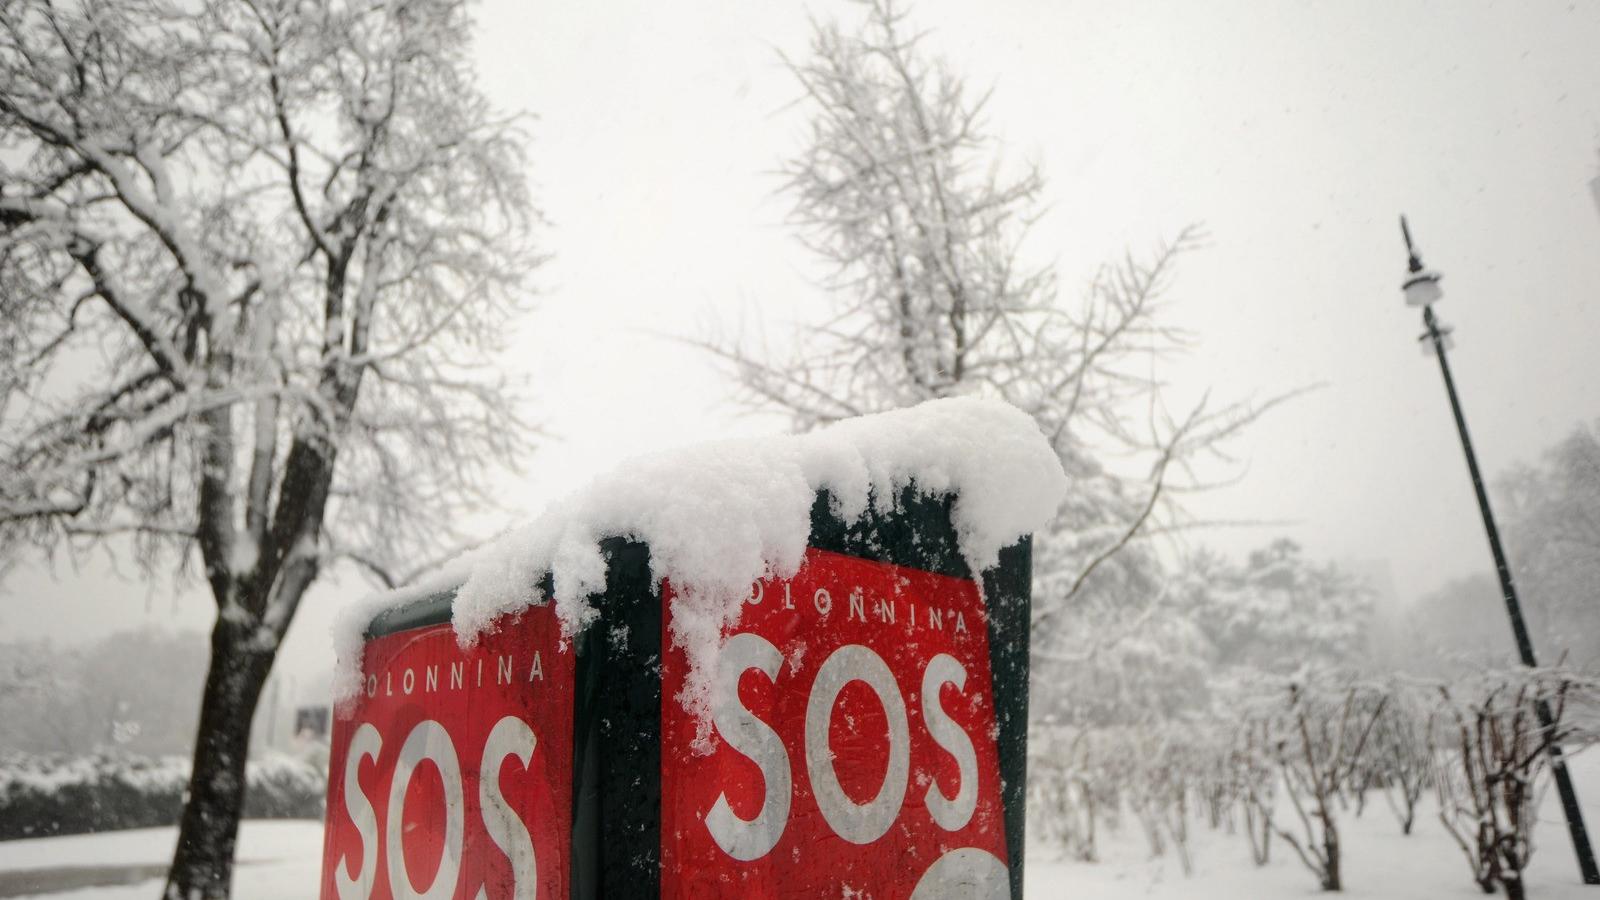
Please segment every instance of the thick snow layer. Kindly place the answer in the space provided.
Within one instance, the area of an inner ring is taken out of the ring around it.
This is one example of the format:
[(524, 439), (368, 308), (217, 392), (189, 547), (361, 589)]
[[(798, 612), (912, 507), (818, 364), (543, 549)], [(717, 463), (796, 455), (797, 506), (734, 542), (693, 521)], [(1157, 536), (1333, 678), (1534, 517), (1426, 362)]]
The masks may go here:
[[(720, 442), (638, 458), (553, 505), (546, 513), (455, 567), (428, 587), (435, 589), (459, 582), (453, 621), (460, 640), (467, 645), (502, 615), (544, 601), (537, 586), (544, 572), (552, 573), (557, 613), (567, 634), (578, 632), (598, 614), (588, 598), (604, 590), (606, 567), (598, 543), (609, 536), (637, 539), (650, 545), (653, 575), (674, 584), (673, 639), (687, 650), (692, 672), (684, 700), (692, 708), (701, 707), (709, 689), (710, 660), (756, 579), (792, 577), (801, 563), (810, 530), (810, 511), (816, 491), (829, 490), (841, 518), (853, 522), (873, 505), (891, 503), (907, 485), (927, 495), (955, 494), (953, 521), (964, 557), (975, 573), (994, 566), (1000, 549), (1048, 524), (1064, 497), (1068, 482), (1057, 457), (1031, 418), (1005, 403), (974, 398), (954, 398), (850, 420), (801, 436)], [(344, 621), (337, 639), (340, 662), (335, 695), (350, 697), (358, 685), (362, 630), (379, 609), (415, 600), (424, 591), (412, 590), (358, 605)]]

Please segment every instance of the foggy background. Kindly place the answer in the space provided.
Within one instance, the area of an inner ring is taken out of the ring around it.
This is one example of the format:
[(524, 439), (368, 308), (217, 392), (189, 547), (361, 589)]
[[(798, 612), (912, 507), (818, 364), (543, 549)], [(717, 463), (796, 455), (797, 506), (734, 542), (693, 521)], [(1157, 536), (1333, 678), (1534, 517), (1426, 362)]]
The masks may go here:
[[(913, 10), (931, 51), (957, 62), (976, 87), (993, 86), (987, 117), (1014, 162), (1041, 165), (1049, 207), (1024, 248), (1031, 260), (1057, 263), (1068, 299), (1105, 259), (1144, 250), (1191, 222), (1206, 226), (1207, 247), (1180, 260), (1170, 319), (1194, 332), (1195, 352), (1162, 370), (1180, 397), (1256, 397), (1320, 386), (1262, 419), (1229, 445), (1239, 462), (1207, 474), (1232, 483), (1186, 501), (1197, 517), (1226, 524), (1185, 538), (1234, 553), (1289, 534), (1313, 557), (1339, 559), (1373, 580), (1381, 606), (1407, 603), (1453, 578), (1493, 574), (1435, 362), (1418, 353), (1419, 319), (1399, 295), (1405, 260), (1396, 217), (1407, 212), (1427, 263), (1445, 275), (1441, 318), (1457, 327), (1454, 368), (1484, 470), (1492, 479), (1600, 413), (1593, 342), (1600, 333), (1600, 214), (1590, 184), (1600, 173), (1600, 7), (1585, 4), (1173, 3), (1016, 3), (984, 6), (927, 0)], [(478, 9), (477, 60), (484, 88), (503, 109), (529, 111), (534, 190), (551, 224), (540, 239), (553, 258), (534, 277), (544, 300), (503, 365), (525, 374), (549, 439), (504, 481), (514, 514), (486, 513), (488, 527), (501, 528), (626, 456), (711, 437), (780, 431), (783, 421), (730, 406), (731, 385), (706, 353), (678, 339), (758, 330), (780, 345), (789, 322), (817, 322), (829, 309), (812, 261), (787, 228), (773, 170), (805, 123), (778, 53), (804, 54), (809, 10), (733, 2), (697, 4), (693, 13), (646, 2), (575, 5), (489, 2)], [(23, 568), (4, 583), (0, 634), (79, 646), (125, 628), (205, 629), (214, 606), (200, 585), (141, 580), (131, 564), (91, 555)], [(336, 606), (370, 590), (345, 571), (314, 586), (284, 649), (278, 675), (305, 680), (311, 700), (332, 657), (327, 628)], [(848, 4), (812, 3), (816, 18), (852, 14)]]
[[(239, 900), (301, 894), (354, 823), (349, 787), (362, 781), (346, 728), (368, 712), (330, 708), (334, 621), (384, 583), (406, 584), (438, 549), (506, 532), (630, 457), (726, 437), (774, 434), (955, 395), (999, 396), (1031, 418), (1072, 483), (1066, 501), (1034, 531), (1025, 723), (985, 667), (1004, 779), (1007, 850), (971, 865), (1029, 874), (1029, 896), (1301, 896), (1310, 886), (1392, 898), (1480, 892), (1565, 900), (1600, 877), (1578, 813), (1600, 822), (1600, 726), (1600, 398), (1600, 3), (1070, 2), (530, 3), (519, 0), (352, 0), (348, 4), (12, 0), (0, 5), (0, 556), (0, 898), (82, 888), (225, 897), (238, 872)], [(1421, 313), (1403, 303), (1402, 213), (1445, 297), (1433, 310), (1453, 332), (1451, 362), (1542, 666), (1520, 666), (1436, 359), (1420, 351)], [(854, 760), (866, 773), (881, 719), (846, 710)], [(664, 518), (625, 496), (639, 540), (658, 543)], [(914, 893), (954, 865), (971, 850), (944, 847)], [(381, 855), (409, 867), (394, 819)], [(721, 601), (738, 609), (752, 568)]]

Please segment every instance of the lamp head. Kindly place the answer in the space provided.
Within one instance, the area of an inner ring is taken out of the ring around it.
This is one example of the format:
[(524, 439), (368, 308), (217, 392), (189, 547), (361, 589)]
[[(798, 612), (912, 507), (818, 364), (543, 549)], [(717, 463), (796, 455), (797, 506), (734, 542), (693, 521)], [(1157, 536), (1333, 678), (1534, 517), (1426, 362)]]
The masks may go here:
[(1442, 299), (1442, 290), (1439, 285), (1442, 275), (1427, 269), (1422, 264), (1419, 252), (1415, 247), (1411, 236), (1406, 218), (1402, 215), (1401, 220), (1402, 233), (1405, 240), (1408, 254), (1408, 273), (1402, 287), (1407, 305), (1414, 307), (1427, 307)]

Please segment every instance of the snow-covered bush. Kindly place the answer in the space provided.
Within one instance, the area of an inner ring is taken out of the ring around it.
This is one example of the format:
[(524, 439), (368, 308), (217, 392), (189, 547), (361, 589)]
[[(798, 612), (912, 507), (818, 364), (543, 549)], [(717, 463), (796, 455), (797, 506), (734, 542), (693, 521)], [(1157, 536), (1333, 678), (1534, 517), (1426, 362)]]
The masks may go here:
[(1508, 900), (1521, 900), (1525, 895), (1523, 876), (1532, 855), (1538, 783), (1550, 766), (1552, 744), (1568, 750), (1591, 744), (1600, 736), (1591, 728), (1579, 726), (1569, 713), (1574, 703), (1593, 701), (1600, 684), (1570, 669), (1520, 669), (1484, 672), (1469, 681), (1438, 689), (1442, 704), (1437, 785), (1441, 821), (1465, 855), (1476, 884), (1487, 894), (1502, 886)]
[(1101, 826), (1115, 828), (1119, 823), (1123, 793), (1129, 769), (1120, 734), (1103, 729), (1080, 729), (1052, 726), (1036, 727), (1030, 736), (1029, 785), (1029, 829), (1046, 844), (1058, 846), (1071, 856), (1087, 863), (1097, 860), (1097, 839)]
[(176, 822), (188, 778), (188, 765), (178, 757), (148, 758), (96, 754), (85, 756), (37, 756), (11, 755), (0, 761), (0, 838), (9, 839), (150, 826)]
[[(0, 758), (0, 840), (168, 825), (178, 822), (189, 780), (189, 760), (179, 757), (150, 758), (101, 753), (83, 756), (10, 754)], [(324, 770), (308, 762), (287, 756), (272, 756), (248, 764), (245, 816), (259, 818), (320, 818), (326, 787)]]
[(1202, 809), (1216, 828), (1231, 820), (1239, 779), (1232, 771), (1231, 748), (1223, 721), (1198, 717), (1184, 720), (1163, 720), (1131, 725), (1085, 727), (1039, 726), (1030, 735), (1029, 792), (1030, 829), (1043, 843), (1058, 846), (1073, 857), (1090, 863), (1096, 859), (1096, 841), (1103, 827), (1115, 830), (1128, 817), (1138, 824), (1153, 857), (1174, 851), (1184, 872), (1191, 871), (1190, 825)]
[(1298, 827), (1274, 824), (1274, 833), (1292, 848), (1326, 891), (1342, 891), (1343, 863), (1337, 814), (1353, 773), (1360, 768), (1377, 721), (1388, 701), (1384, 692), (1337, 672), (1307, 669), (1288, 682), (1282, 707), (1269, 720), (1273, 729), (1273, 750)]
[[(1240, 666), (1207, 679), (1208, 706), (1182, 717), (1147, 708), (1143, 718), (1111, 723), (1089, 715), (1071, 725), (1038, 724), (1030, 735), (1030, 827), (1037, 838), (1083, 861), (1094, 861), (1105, 832), (1121, 821), (1136, 823), (1153, 857), (1174, 853), (1186, 872), (1191, 867), (1190, 829), (1203, 817), (1214, 829), (1245, 832), (1255, 864), (1266, 865), (1274, 842), (1286, 844), (1326, 890), (1341, 890), (1350, 865), (1341, 844), (1341, 821), (1379, 792), (1408, 835), (1434, 793), (1439, 818), (1468, 861), (1475, 884), (1488, 894), (1502, 888), (1511, 900), (1522, 898), (1524, 874), (1532, 856), (1536, 806), (1551, 766), (1550, 744), (1558, 743), (1567, 756), (1600, 740), (1600, 679), (1570, 668), (1479, 668), (1441, 682), (1307, 664), (1289, 677)], [(1541, 725), (1540, 700), (1547, 706), (1549, 725)]]
[(1395, 680), (1387, 687), (1388, 701), (1377, 720), (1372, 737), (1372, 745), (1364, 758), (1353, 787), (1359, 792), (1374, 789), (1379, 790), (1398, 820), (1404, 835), (1410, 835), (1416, 818), (1417, 807), (1425, 791), (1434, 785), (1435, 769), (1433, 731), (1435, 727), (1437, 707), (1432, 692), (1420, 685)]
[(273, 754), (247, 763), (247, 789), (244, 816), (251, 818), (319, 818), (323, 815), (326, 790), (326, 768), (308, 761), (284, 754)]
[(1266, 719), (1251, 718), (1239, 723), (1229, 758), (1239, 785), (1238, 800), (1253, 861), (1258, 867), (1269, 863), (1279, 779), (1275, 766), (1270, 725)]
[(1140, 824), (1154, 857), (1163, 855), (1169, 847), (1174, 851), (1185, 875), (1192, 873), (1193, 866), (1189, 842), (1189, 824), (1193, 795), (1201, 791), (1212, 764), (1215, 748), (1206, 744), (1208, 729), (1194, 722), (1176, 721), (1133, 729), (1123, 750), (1131, 772), (1126, 793), (1131, 811)]

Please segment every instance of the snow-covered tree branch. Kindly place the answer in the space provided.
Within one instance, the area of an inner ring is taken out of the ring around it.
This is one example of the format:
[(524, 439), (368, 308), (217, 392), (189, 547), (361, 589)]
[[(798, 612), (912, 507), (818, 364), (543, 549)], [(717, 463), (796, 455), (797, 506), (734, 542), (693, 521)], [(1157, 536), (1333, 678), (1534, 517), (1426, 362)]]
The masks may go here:
[(1149, 536), (1180, 523), (1179, 493), (1199, 485), (1191, 464), (1274, 404), (1214, 403), (1205, 398), (1176, 412), (1157, 369), (1189, 346), (1192, 337), (1169, 323), (1164, 311), (1178, 261), (1204, 239), (1198, 228), (1187, 229), (1145, 258), (1131, 253), (1101, 268), (1078, 299), (1062, 295), (1053, 268), (1029, 264), (1023, 247), (1046, 191), (1038, 169), (1005, 165), (985, 117), (987, 93), (975, 93), (957, 70), (931, 54), (897, 3), (867, 0), (859, 29), (819, 22), (808, 55), (786, 59), (810, 117), (803, 143), (781, 170), (797, 233), (821, 263), (836, 314), (779, 349), (745, 337), (706, 343), (738, 377), (749, 404), (786, 411), (798, 429), (954, 394), (981, 393), (1002, 398), (1032, 415), (1063, 461), (1075, 487), (1051, 531), (1035, 542), (1035, 648), (1051, 658), (1088, 658), (1097, 637), (1132, 631), (1162, 587)]
[(171, 885), (186, 897), (226, 895), (247, 724), (275, 650), (307, 588), (332, 557), (360, 558), (386, 571), (439, 550), (465, 508), (482, 500), (488, 467), (522, 449), (529, 436), (512, 415), (510, 386), (491, 364), (506, 321), (525, 307), (524, 276), (538, 261), (528, 240), (537, 216), (529, 203), (516, 124), (487, 107), (466, 61), (469, 19), (455, 0), (353, 0), (308, 6), (275, 0), (171, 2), (3, 0), (0, 28), (0, 437), (0, 544), (10, 552), (131, 535), (143, 561), (197, 557), (219, 608), (191, 801)]

